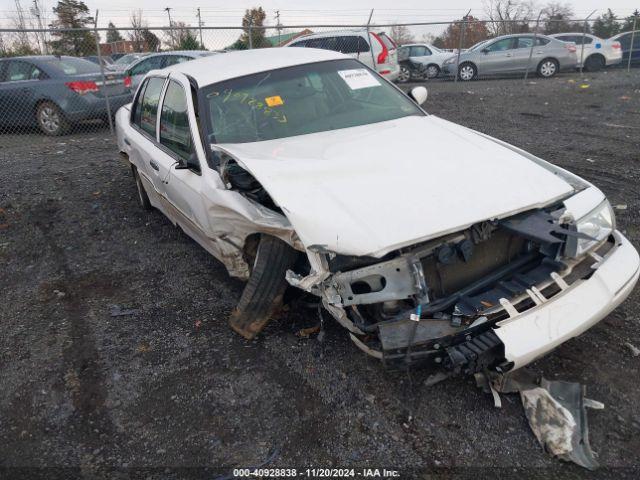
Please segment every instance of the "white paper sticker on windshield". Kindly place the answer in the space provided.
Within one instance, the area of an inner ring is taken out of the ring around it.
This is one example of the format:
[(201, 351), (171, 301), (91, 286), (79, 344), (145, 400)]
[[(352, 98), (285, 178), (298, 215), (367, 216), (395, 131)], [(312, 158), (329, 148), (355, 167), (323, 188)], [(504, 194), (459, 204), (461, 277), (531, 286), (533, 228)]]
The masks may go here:
[(337, 72), (352, 90), (356, 90), (366, 88), (380, 86), (379, 82), (366, 68), (361, 68), (359, 69), (343, 70)]

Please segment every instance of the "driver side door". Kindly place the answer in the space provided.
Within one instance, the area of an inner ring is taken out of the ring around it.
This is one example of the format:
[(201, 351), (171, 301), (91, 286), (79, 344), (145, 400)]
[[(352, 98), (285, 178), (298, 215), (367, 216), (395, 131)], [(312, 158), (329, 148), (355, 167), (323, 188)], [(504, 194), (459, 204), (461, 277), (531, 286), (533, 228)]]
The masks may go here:
[(496, 41), (482, 48), (478, 64), (480, 74), (493, 74), (506, 73), (516, 69), (516, 62), (514, 61), (515, 43), (516, 38), (512, 37), (508, 37)]

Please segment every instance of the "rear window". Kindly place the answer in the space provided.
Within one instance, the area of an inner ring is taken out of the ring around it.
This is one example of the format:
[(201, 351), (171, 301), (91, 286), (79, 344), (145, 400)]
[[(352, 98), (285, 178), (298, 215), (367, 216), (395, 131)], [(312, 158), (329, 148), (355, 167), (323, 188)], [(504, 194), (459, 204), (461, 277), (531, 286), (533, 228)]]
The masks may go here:
[(96, 64), (84, 59), (76, 58), (57, 58), (44, 60), (45, 64), (56, 71), (65, 75), (72, 75), (96, 73), (100, 73), (100, 67)]

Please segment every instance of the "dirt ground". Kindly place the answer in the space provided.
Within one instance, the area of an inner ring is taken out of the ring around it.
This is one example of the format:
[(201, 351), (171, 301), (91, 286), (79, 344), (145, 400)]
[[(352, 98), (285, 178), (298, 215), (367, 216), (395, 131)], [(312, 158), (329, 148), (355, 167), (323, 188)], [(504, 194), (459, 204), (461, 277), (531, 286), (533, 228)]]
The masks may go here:
[[(113, 478), (138, 473), (147, 478), (176, 478), (202, 474), (207, 466), (212, 476), (230, 474), (233, 467), (396, 467), (405, 478), (428, 471), (473, 475), (498, 473), (581, 478), (585, 471), (544, 454), (530, 431), (517, 397), (505, 397), (501, 411), (470, 379), (454, 379), (428, 388), (423, 371), (389, 372), (357, 349), (338, 325), (329, 322), (323, 342), (296, 336), (298, 330), (316, 323), (316, 312), (297, 305), (254, 342), (245, 341), (227, 327), (226, 320), (244, 285), (228, 277), (223, 266), (156, 212), (147, 213), (138, 206), (131, 174), (119, 157), (108, 129), (97, 127), (60, 138), (47, 138), (30, 131), (0, 136), (0, 477), (73, 476)], [(617, 223), (635, 245), (640, 247), (640, 71), (592, 74), (584, 82), (575, 74), (546, 81), (494, 80), (458, 84), (438, 81), (429, 82), (428, 112), (503, 139), (583, 176), (603, 190), (617, 208)], [(640, 288), (630, 299), (598, 325), (532, 366), (549, 378), (583, 382), (590, 397), (605, 403), (606, 409), (589, 413), (591, 444), (604, 468), (599, 475), (614, 478), (637, 475), (640, 468), (640, 357), (634, 357), (625, 342), (640, 347)], [(14, 467), (62, 467), (74, 470), (27, 470)], [(430, 156), (429, 144), (416, 156)]]

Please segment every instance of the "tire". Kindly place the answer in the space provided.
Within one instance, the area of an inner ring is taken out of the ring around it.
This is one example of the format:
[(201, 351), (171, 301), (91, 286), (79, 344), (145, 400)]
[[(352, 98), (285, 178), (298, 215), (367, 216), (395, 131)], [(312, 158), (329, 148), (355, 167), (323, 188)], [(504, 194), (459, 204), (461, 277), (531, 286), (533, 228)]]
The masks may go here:
[(149, 199), (136, 167), (133, 165), (131, 165), (132, 173), (137, 187), (138, 195), (139, 202), (143, 209), (149, 211), (154, 210), (152, 206)]
[(406, 83), (410, 81), (411, 77), (411, 72), (409, 68), (405, 65), (401, 65), (399, 74), (397, 80), (398, 83)]
[(429, 64), (426, 69), (425, 72), (426, 78), (431, 79), (438, 77), (440, 73), (440, 69), (437, 65), (433, 64)]
[(239, 301), (230, 318), (229, 323), (232, 329), (247, 339), (252, 339), (264, 328), (271, 318), (282, 306), (284, 294), (288, 284), (285, 278), (286, 271), (293, 267), (299, 253), (285, 242), (273, 236), (262, 234), (260, 239), (252, 272)]
[(606, 67), (606, 62), (605, 58), (601, 55), (597, 54), (593, 54), (588, 57), (585, 61), (584, 67), (586, 71), (593, 72), (600, 71)]
[(477, 69), (475, 65), (471, 63), (467, 62), (461, 64), (458, 69), (458, 79), (462, 81), (471, 81), (477, 77)]
[(538, 65), (537, 70), (536, 70), (539, 77), (546, 78), (550, 78), (556, 75), (559, 69), (559, 65), (558, 61), (552, 58), (546, 58), (541, 61)]
[(50, 136), (61, 136), (69, 131), (70, 126), (59, 107), (53, 102), (46, 101), (41, 103), (37, 106), (35, 116), (38, 127), (43, 134)]

